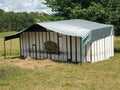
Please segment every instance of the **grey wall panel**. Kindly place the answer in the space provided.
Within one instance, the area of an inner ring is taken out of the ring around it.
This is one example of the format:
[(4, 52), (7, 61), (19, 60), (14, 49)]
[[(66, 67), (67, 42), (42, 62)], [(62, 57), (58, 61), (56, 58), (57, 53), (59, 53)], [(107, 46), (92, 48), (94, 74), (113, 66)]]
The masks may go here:
[(20, 45), (21, 43), (21, 56), (24, 56), (23, 45), (23, 34), (20, 35), (20, 41), (21, 39), (20, 43), (21, 41)]
[(37, 49), (36, 53), (37, 55), (37, 59), (40, 59), (40, 55), (39, 52), (40, 54), (39, 43), (40, 43), (39, 40), (39, 32), (36, 32), (36, 49)]
[(90, 62), (91, 62), (91, 60), (90, 56), (91, 58), (90, 53), (90, 47), (91, 49), (90, 44), (88, 44), (87, 46), (86, 44), (87, 52), (86, 58), (87, 60), (85, 61)]
[[(47, 32), (47, 41), (50, 41), (50, 32)], [(50, 60), (50, 53), (48, 51), (48, 57)]]
[(63, 59), (63, 38), (62, 40), (63, 36), (62, 34), (59, 34), (58, 39), (59, 37), (59, 49), (60, 53), (59, 56), (59, 60), (65, 61)]
[(47, 58), (47, 52), (44, 45), (46, 41), (47, 37), (46, 32), (43, 32), (43, 48), (44, 54), (44, 58)]
[(80, 62), (80, 39), (81, 38), (77, 37), (77, 62)]
[(72, 59), (71, 58), (70, 53), (70, 36), (67, 36), (67, 41), (68, 47), (67, 45), (68, 55), (68, 60)]
[(72, 62), (73, 62), (77, 61), (74, 59), (76, 59), (75, 55), (76, 57), (75, 53), (76, 55), (75, 50), (75, 37), (73, 36), (71, 40), (72, 42), (72, 49), (71, 47), (72, 51)]
[(63, 46), (63, 60), (66, 61), (67, 61), (67, 53), (66, 49), (67, 51), (66, 46), (67, 48), (66, 43), (66, 35), (63, 35), (62, 38), (63, 44), (62, 42)]
[[(54, 33), (54, 42), (57, 43), (57, 47), (58, 45), (58, 40), (57, 33)], [(55, 60), (58, 60), (58, 54), (55, 54), (54, 57)]]

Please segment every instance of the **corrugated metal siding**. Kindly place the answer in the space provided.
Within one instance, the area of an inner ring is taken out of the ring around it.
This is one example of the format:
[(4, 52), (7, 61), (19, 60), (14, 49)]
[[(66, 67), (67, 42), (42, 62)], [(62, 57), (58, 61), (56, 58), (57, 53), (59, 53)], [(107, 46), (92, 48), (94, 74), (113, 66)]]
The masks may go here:
[[(27, 57), (29, 56), (36, 59), (42, 59), (49, 58), (55, 60), (65, 61), (69, 61), (71, 60), (73, 62), (80, 62), (80, 38), (78, 37), (70, 36), (61, 34), (54, 32), (24, 32), (20, 35), (21, 49), (21, 55), (25, 57)], [(98, 40), (92, 43), (87, 45), (82, 48), (82, 54), (83, 62), (95, 62), (104, 60), (109, 59), (109, 58), (114, 56), (114, 45), (113, 41), (114, 35), (107, 37), (103, 39)], [(63, 53), (57, 54), (52, 54), (47, 52), (49, 51), (45, 50), (44, 43), (47, 41), (52, 41), (58, 44), (59, 48), (59, 51)]]

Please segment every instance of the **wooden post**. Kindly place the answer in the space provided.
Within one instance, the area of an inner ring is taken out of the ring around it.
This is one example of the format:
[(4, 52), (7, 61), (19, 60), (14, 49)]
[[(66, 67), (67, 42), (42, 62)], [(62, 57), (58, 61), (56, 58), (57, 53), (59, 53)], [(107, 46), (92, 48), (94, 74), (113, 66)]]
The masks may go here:
[(5, 42), (5, 38), (4, 40), (4, 59), (6, 59), (6, 51)]
[(80, 36), (80, 62), (82, 65), (82, 38)]

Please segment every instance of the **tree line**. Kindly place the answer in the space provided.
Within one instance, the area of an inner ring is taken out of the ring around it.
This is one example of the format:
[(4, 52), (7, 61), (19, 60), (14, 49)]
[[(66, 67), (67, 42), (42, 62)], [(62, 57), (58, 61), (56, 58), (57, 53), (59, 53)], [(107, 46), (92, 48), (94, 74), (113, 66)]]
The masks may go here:
[(20, 12), (17, 13), (13, 12), (5, 12), (4, 10), (0, 9), (0, 31), (19, 31), (23, 29), (28, 27), (34, 23), (39, 22), (52, 21), (57, 20), (74, 19), (83, 19), (98, 22), (108, 24), (113, 24), (115, 28), (115, 35), (117, 36), (119, 35), (120, 37), (120, 0), (44, 0), (47, 2), (43, 4), (45, 4), (49, 7), (51, 8), (54, 13), (51, 15), (45, 13), (31, 12), (32, 13)]
[(22, 12), (17, 12), (19, 13), (11, 12), (5, 12), (4, 10), (0, 9), (0, 31), (19, 31), (23, 29), (28, 27), (34, 23), (46, 21), (51, 21), (52, 20), (50, 15), (49, 15), (45, 13), (31, 12), (32, 13)]

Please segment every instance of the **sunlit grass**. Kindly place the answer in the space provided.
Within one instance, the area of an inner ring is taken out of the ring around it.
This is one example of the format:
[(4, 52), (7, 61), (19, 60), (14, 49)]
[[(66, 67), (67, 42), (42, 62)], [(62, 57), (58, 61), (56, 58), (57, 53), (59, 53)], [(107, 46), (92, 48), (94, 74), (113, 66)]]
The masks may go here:
[[(9, 40), (5, 42), (6, 50), (6, 55), (9, 56), (13, 56), (11, 55), (18, 56), (19, 54), (19, 39), (11, 39), (13, 40)], [(4, 36), (9, 35), (16, 33), (17, 32), (0, 32), (0, 56), (4, 56)]]
[(115, 53), (115, 57), (108, 60), (96, 63), (90, 64), (91, 63), (87, 63), (80, 65), (81, 64), (66, 63), (62, 63), (62, 65), (58, 66), (53, 66), (55, 67), (50, 66), (40, 69), (25, 69), (17, 67), (11, 65), (7, 62), (3, 60), (0, 61), (0, 62), (2, 65), (0, 67), (0, 90), (120, 90), (120, 68), (119, 53)]
[(114, 44), (114, 48), (115, 52), (119, 52), (120, 54), (120, 37), (115, 37)]

